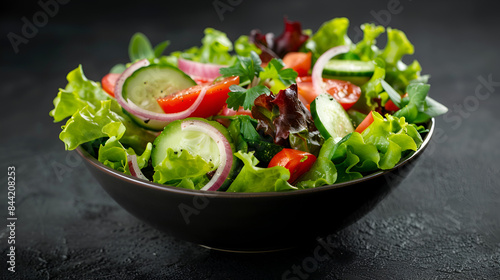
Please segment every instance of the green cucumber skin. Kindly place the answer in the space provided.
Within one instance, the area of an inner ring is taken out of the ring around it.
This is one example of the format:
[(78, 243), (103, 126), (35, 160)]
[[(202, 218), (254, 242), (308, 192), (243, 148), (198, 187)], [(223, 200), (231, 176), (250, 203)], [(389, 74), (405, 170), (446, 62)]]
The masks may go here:
[[(196, 85), (196, 82), (186, 74), (174, 66), (153, 64), (148, 66), (140, 68), (124, 81), (122, 95), (125, 100), (130, 100), (136, 105), (147, 110), (158, 113), (164, 113), (155, 99), (169, 95), (180, 90)], [(158, 131), (162, 130), (169, 122), (150, 120), (145, 121), (129, 112), (128, 115), (140, 126), (147, 129)], [(148, 75), (153, 78), (147, 80)]]
[[(354, 128), (350, 119), (347, 113), (337, 101), (331, 96), (325, 94), (321, 94), (312, 102), (310, 106), (313, 119), (316, 126), (324, 138), (327, 139), (331, 137), (335, 138), (339, 137), (342, 138), (346, 135), (354, 131)], [(329, 115), (323, 115), (328, 113), (333, 113), (334, 121), (338, 122), (333, 124), (328, 123), (328, 119)], [(334, 111), (332, 112), (327, 112), (327, 109)], [(332, 126), (338, 125), (332, 129), (331, 125)]]
[[(205, 119), (192, 117), (190, 118), (179, 120), (169, 123), (162, 132), (155, 140), (153, 144), (153, 150), (151, 156), (152, 163), (153, 167), (159, 165), (165, 158), (167, 149), (172, 148), (183, 149), (184, 147), (185, 141), (178, 141), (177, 146), (175, 147), (167, 146), (165, 142), (169, 140), (168, 138), (173, 136), (178, 135), (182, 123), (186, 121), (195, 120), (201, 121), (207, 123), (211, 125), (221, 132), (230, 144), (232, 152), (233, 162), (228, 178), (234, 177), (234, 173), (238, 172), (235, 167), (238, 159), (234, 156), (235, 150), (234, 144), (226, 128), (219, 123), (215, 121), (209, 121)], [(228, 187), (226, 183), (229, 183), (225, 181), (226, 189)], [(193, 156), (197, 155), (192, 153)]]
[(129, 99), (138, 106), (145, 109), (159, 113), (163, 113), (161, 107), (157, 104), (156, 99), (166, 96), (183, 89), (196, 85), (196, 82), (186, 74), (177, 68), (169, 65), (161, 65), (153, 64), (139, 69), (126, 79), (123, 86), (122, 96), (125, 100)]
[(165, 122), (154, 120), (145, 121), (131, 113), (130, 113), (124, 109), (122, 111), (131, 118), (132, 121), (139, 126), (145, 129), (155, 131), (162, 131), (164, 128), (168, 123), (169, 122)]
[(330, 60), (325, 66), (323, 70), (323, 75), (330, 77), (339, 77), (340, 79), (344, 79), (341, 77), (370, 77), (373, 75), (375, 68), (372, 62), (368, 61), (350, 60)]

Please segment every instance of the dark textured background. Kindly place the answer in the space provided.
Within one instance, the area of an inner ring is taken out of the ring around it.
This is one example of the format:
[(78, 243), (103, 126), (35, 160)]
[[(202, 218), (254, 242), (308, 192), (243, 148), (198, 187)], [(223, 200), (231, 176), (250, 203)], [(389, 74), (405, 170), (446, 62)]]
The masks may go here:
[[(39, 279), (280, 279), (285, 272), (310, 261), (317, 245), (285, 252), (265, 255), (219, 253), (164, 235), (128, 214), (111, 199), (91, 176), (75, 153), (67, 153), (58, 138), (61, 124), (53, 124), (48, 114), (58, 88), (65, 86), (65, 74), (81, 63), (88, 78), (98, 80), (116, 63), (127, 61), (127, 45), (132, 34), (137, 31), (145, 32), (154, 44), (166, 39), (172, 40), (170, 51), (198, 45), (206, 25), (226, 32), (232, 40), (256, 27), (266, 32), (281, 32), (283, 15), (302, 22), (304, 27), (316, 30), (322, 22), (337, 16), (348, 16), (351, 21), (351, 38), (357, 38), (354, 28), (362, 23), (376, 21), (374, 14), (387, 9), (388, 1), (293, 1), (268, 3), (243, 0), (220, 20), (211, 1), (139, 1), (132, 6), (120, 1), (75, 1), (60, 6), (57, 14), (15, 53), (7, 38), (8, 32), (21, 33), (23, 16), (29, 19), (40, 9), (36, 1), (21, 1), (13, 6), (2, 5), (0, 21), (1, 47), (0, 51), (1, 135), (0, 226), (0, 278)], [(306, 273), (289, 279), (369, 279), (500, 279), (500, 149), (498, 145), (500, 138), (500, 84), (490, 88), (488, 99), (480, 100), (475, 96), (480, 77), (500, 82), (500, 45), (498, 8), (490, 1), (420, 1), (400, 0), (402, 10), (387, 20), (390, 26), (404, 30), (417, 49), (415, 55), (407, 60), (418, 59), (426, 74), (431, 74), (431, 95), (451, 109), (446, 116), (437, 118), (438, 133), (411, 176), (365, 217), (342, 231), (327, 237), (333, 248), (329, 257), (319, 262)], [(7, 224), (6, 170), (11, 164), (17, 167), (17, 183), (16, 274), (8, 273), (6, 261), (8, 232), (2, 224)]]

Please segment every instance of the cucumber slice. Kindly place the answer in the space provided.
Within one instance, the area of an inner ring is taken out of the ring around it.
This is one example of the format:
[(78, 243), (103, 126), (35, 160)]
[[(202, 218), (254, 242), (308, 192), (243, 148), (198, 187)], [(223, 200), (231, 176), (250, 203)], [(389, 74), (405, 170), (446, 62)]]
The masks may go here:
[(216, 121), (211, 121), (201, 118), (186, 118), (188, 119), (174, 121), (168, 124), (160, 135), (155, 139), (151, 156), (153, 167), (159, 165), (165, 158), (167, 154), (167, 149), (171, 148), (175, 151), (179, 152), (184, 149), (194, 156), (198, 155), (206, 161), (213, 163), (215, 170), (220, 164), (220, 159), (219, 150), (214, 140), (207, 134), (199, 131), (191, 130), (182, 130), (181, 125), (184, 121), (196, 120), (208, 123), (209, 124), (219, 130), (222, 134), (229, 142), (234, 153), (235, 152), (232, 140), (226, 128)]
[(310, 107), (312, 116), (315, 124), (317, 128), (325, 139), (332, 137), (335, 139), (338, 138), (342, 138), (355, 130), (347, 113), (343, 108), (332, 96), (325, 94), (321, 94), (312, 102)]
[[(137, 69), (130, 77), (125, 80), (122, 91), (122, 95), (125, 100), (129, 100), (139, 107), (152, 112), (159, 113), (164, 113), (158, 104), (157, 99), (174, 93), (186, 88), (196, 85), (196, 82), (183, 72), (177, 68), (169, 65), (151, 65)], [(160, 130), (165, 126), (162, 122), (146, 120), (141, 119), (133, 114), (130, 114), (133, 120), (137, 122), (140, 126), (151, 129)]]
[(323, 70), (323, 76), (338, 77), (370, 77), (374, 74), (375, 67), (373, 63), (369, 61), (349, 60), (330, 60), (325, 66)]

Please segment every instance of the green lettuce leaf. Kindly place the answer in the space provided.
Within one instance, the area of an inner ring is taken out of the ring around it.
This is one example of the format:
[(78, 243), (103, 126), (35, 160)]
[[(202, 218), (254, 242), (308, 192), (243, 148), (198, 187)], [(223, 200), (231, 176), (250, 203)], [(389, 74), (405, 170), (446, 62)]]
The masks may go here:
[(242, 35), (235, 41), (234, 46), (235, 51), (237, 55), (241, 56), (246, 57), (250, 56), (250, 53), (253, 51), (260, 55), (263, 51), (257, 47), (254, 43), (250, 42), (249, 37), (245, 35)]
[(351, 51), (354, 54), (358, 56), (360, 60), (366, 61), (370, 61), (374, 59), (378, 55), (379, 51), (378, 47), (376, 45), (376, 38), (386, 30), (383, 26), (377, 26), (374, 24), (367, 24), (362, 24), (361, 29), (363, 30), (364, 36), (362, 40), (355, 45)]
[(219, 31), (212, 28), (206, 28), (204, 32), (206, 34), (202, 40), (202, 46), (200, 49), (199, 57), (195, 60), (204, 63), (224, 64), (228, 65), (234, 61), (232, 56), (228, 53), (233, 50), (233, 45), (224, 32)]
[(244, 165), (240, 172), (228, 189), (227, 192), (268, 192), (292, 190), (297, 188), (290, 185), (287, 180), (291, 177), (289, 172), (285, 167), (277, 166), (270, 168), (261, 168), (256, 166), (259, 162), (252, 152), (246, 153), (239, 151), (234, 155), (238, 158), (243, 161)]
[(99, 83), (87, 79), (85, 76), (81, 64), (77, 68), (68, 73), (67, 78), (68, 83), (65, 89), (60, 89), (58, 95), (53, 101), (54, 109), (49, 112), (49, 115), (54, 118), (54, 122), (59, 122), (71, 116), (78, 111), (88, 105), (89, 106), (94, 109), (100, 106), (100, 102), (106, 100), (111, 100), (112, 98), (104, 92)]
[(402, 62), (403, 55), (412, 55), (414, 52), (414, 47), (408, 39), (404, 32), (400, 30), (389, 28), (387, 28), (387, 43), (385, 48), (382, 52), (379, 57), (383, 59), (386, 63), (386, 76), (385, 80), (396, 90), (403, 93), (406, 88), (412, 80), (418, 79), (420, 76), (421, 66), (415, 59), (409, 66)]
[[(206, 176), (207, 173), (212, 171), (215, 169), (213, 163), (209, 163), (199, 156), (193, 156), (185, 149), (180, 152), (176, 152), (172, 149), (168, 148), (166, 157), (161, 163), (154, 167), (153, 181), (162, 184), (179, 184), (182, 179), (190, 179), (193, 183), (202, 181), (198, 177)], [(186, 181), (182, 184), (191, 184)]]
[[(431, 118), (442, 114), (446, 113), (448, 109), (443, 105), (431, 98), (427, 96), (431, 85), (419, 83), (411, 83), (407, 88), (408, 97), (401, 99), (400, 103), (401, 109), (394, 114), (397, 117), (403, 117), (410, 123), (421, 123), (425, 122)], [(389, 88), (389, 85), (384, 85)]]
[(337, 179), (337, 171), (335, 166), (331, 160), (335, 146), (335, 140), (331, 137), (325, 141), (323, 145), (315, 162), (309, 171), (299, 178), (299, 180), (296, 185), (299, 189), (312, 188), (318, 187), (320, 186), (333, 184)]
[[(131, 148), (127, 149), (121, 144), (119, 140), (116, 136), (113, 136), (108, 139), (104, 145), (101, 145), (98, 154), (98, 161), (111, 168), (129, 175), (131, 174), (128, 164), (128, 155), (136, 155), (135, 151)], [(142, 155), (137, 156), (137, 160), (139, 168), (141, 169), (147, 166), (149, 159), (151, 155), (152, 148), (152, 144), (148, 143), (145, 150)]]
[(352, 43), (347, 34), (347, 32), (349, 25), (349, 20), (346, 18), (335, 18), (331, 20), (324, 23), (318, 30), (305, 44), (305, 49), (312, 52), (313, 56), (313, 61), (317, 60), (318, 57), (326, 51), (333, 47), (343, 45), (351, 45)]
[[(387, 75), (386, 76), (386, 80), (391, 84), (393, 88), (399, 92), (403, 93), (408, 85), (413, 82), (417, 81), (426, 83), (429, 76), (420, 77), (420, 73), (422, 69), (418, 61), (414, 60), (410, 65), (406, 65), (401, 61), (395, 66), (391, 66), (387, 67), (386, 71)], [(426, 78), (423, 80), (421, 79)]]
[(85, 78), (81, 65), (67, 75), (68, 84), (65, 89), (60, 90), (57, 96), (54, 100), (54, 108), (49, 114), (53, 117), (55, 122), (61, 121), (69, 117), (60, 134), (60, 138), (65, 144), (66, 149), (72, 150), (82, 144), (104, 137), (115, 137), (119, 139), (122, 144), (132, 148), (137, 152), (142, 153), (145, 149), (148, 142), (154, 141), (155, 136), (149, 132), (136, 125), (123, 111), (115, 99), (112, 98), (103, 91), (99, 84)]
[(169, 181), (165, 183), (166, 185), (178, 187), (182, 188), (195, 190), (199, 190), (205, 186), (209, 181), (209, 179), (206, 175), (202, 175), (202, 176), (195, 177), (185, 178), (179, 180), (175, 180)]
[(210, 63), (224, 65), (232, 65), (236, 59), (230, 53), (233, 49), (233, 44), (228, 38), (226, 34), (222, 32), (212, 28), (207, 28), (203, 31), (205, 35), (202, 40), (202, 46), (198, 48), (199, 47), (193, 47), (184, 51), (171, 53), (170, 55), (176, 57), (180, 56), (186, 59), (203, 63)]
[(65, 144), (67, 150), (72, 150), (84, 143), (104, 137), (114, 137), (120, 139), (120, 142), (132, 148), (136, 151), (142, 153), (148, 143), (154, 141), (155, 136), (149, 132), (141, 128), (131, 121), (128, 117), (124, 116), (119, 106), (115, 100), (101, 101), (101, 106), (94, 110), (89, 104), (77, 112), (68, 120), (60, 134), (60, 138)]
[(400, 30), (389, 28), (387, 28), (387, 43), (385, 48), (379, 57), (383, 58), (388, 65), (395, 65), (401, 60), (404, 55), (410, 55), (414, 53), (414, 47), (407, 38), (404, 32)]
[(373, 98), (376, 98), (383, 91), (383, 87), (381, 83), (384, 79), (386, 74), (385, 63), (382, 59), (378, 58), (373, 61), (375, 65), (375, 69), (374, 73), (368, 82), (364, 84), (361, 88), (362, 93), (359, 100), (355, 104), (352, 108), (362, 112), (367, 113), (372, 110), (376, 108), (377, 104), (373, 102)]
[(384, 170), (393, 168), (402, 158), (403, 152), (408, 151), (416, 151), (422, 143), (421, 137), (414, 125), (411, 125), (406, 122), (404, 117), (400, 118), (387, 114), (385, 120), (379, 113), (373, 112), (374, 122), (360, 134), (356, 132), (351, 133), (338, 142), (333, 153), (332, 160), (337, 169), (338, 175), (337, 182), (343, 182), (363, 177), (363, 174), (376, 171), (380, 169)]

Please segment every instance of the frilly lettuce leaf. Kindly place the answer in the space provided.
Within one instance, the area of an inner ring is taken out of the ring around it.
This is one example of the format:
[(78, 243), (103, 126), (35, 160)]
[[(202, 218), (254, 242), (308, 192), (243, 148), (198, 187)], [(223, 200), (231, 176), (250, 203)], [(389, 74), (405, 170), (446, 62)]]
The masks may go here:
[[(206, 162), (205, 160), (198, 155), (194, 156), (192, 155), (185, 149), (180, 152), (176, 152), (172, 149), (168, 148), (166, 157), (161, 163), (154, 167), (153, 181), (157, 183), (170, 185), (175, 184), (180, 184), (183, 179), (187, 179), (183, 183), (182, 181), (183, 186), (194, 184), (194, 182), (198, 182), (205, 181), (198, 178), (205, 176), (209, 172), (214, 171), (214, 164)], [(187, 180), (193, 181), (190, 184)]]
[(387, 67), (387, 74), (385, 80), (389, 82), (395, 90), (399, 92), (404, 93), (407, 86), (411, 83), (415, 81), (424, 82), (422, 83), (427, 83), (429, 76), (419, 76), (422, 69), (418, 61), (414, 60), (410, 65), (406, 65), (402, 62), (400, 62), (395, 66), (391, 66)]
[(54, 109), (49, 112), (49, 115), (53, 117), (55, 122), (61, 121), (69, 117), (87, 105), (94, 109), (100, 106), (100, 101), (109, 100), (111, 99), (109, 95), (105, 93), (99, 84), (86, 78), (83, 72), (81, 64), (77, 68), (68, 73), (67, 78), (68, 83), (65, 89), (61, 89), (53, 102), (54, 104)]
[(343, 45), (351, 45), (352, 43), (347, 34), (347, 32), (349, 25), (349, 20), (346, 18), (335, 18), (331, 20), (324, 23), (318, 30), (305, 44), (305, 49), (311, 51), (313, 55), (313, 61), (317, 60), (318, 57), (326, 51), (333, 47)]
[(387, 43), (385, 48), (381, 54), (380, 57), (384, 59), (388, 65), (395, 65), (401, 60), (404, 55), (410, 55), (414, 53), (414, 47), (407, 38), (404, 32), (400, 30), (389, 28), (387, 28)]
[(380, 169), (384, 170), (393, 168), (402, 158), (403, 152), (408, 151), (416, 151), (422, 143), (421, 137), (414, 125), (411, 125), (406, 122), (404, 117), (400, 118), (387, 114), (385, 120), (379, 113), (373, 112), (374, 122), (360, 134), (357, 132), (353, 132), (342, 139), (336, 146), (332, 158), (333, 162), (337, 168), (338, 176), (337, 182), (343, 182), (363, 177), (362, 173), (373, 172)]
[(81, 109), (72, 116), (63, 127), (63, 131), (60, 134), (60, 138), (65, 144), (67, 150), (72, 150), (84, 143), (104, 137), (110, 137), (114, 136), (118, 138), (120, 142), (132, 148), (136, 151), (142, 153), (148, 143), (154, 141), (155, 136), (147, 131), (141, 128), (134, 123), (127, 117), (121, 114), (121, 109), (115, 100), (101, 101), (101, 107), (94, 110), (90, 104)]
[(224, 32), (219, 31), (212, 28), (206, 28), (204, 32), (206, 34), (202, 40), (202, 46), (197, 61), (205, 63), (225, 64), (229, 64), (233, 61), (233, 57), (228, 53), (233, 50), (233, 45)]
[(276, 35), (273, 33), (262, 33), (258, 28), (251, 31), (249, 39), (261, 50), (260, 57), (263, 62), (267, 63), (273, 58), (283, 58), (287, 53), (300, 51), (299, 50), (309, 38), (309, 34), (306, 34), (302, 29), (301, 23), (297, 21), (289, 21), (285, 16), (284, 21), (284, 30), (280, 35)]
[(209, 178), (205, 175), (202, 176), (194, 177), (179, 179), (181, 180), (174, 180), (164, 183), (171, 186), (172, 186), (184, 188), (186, 189), (199, 190), (205, 186), (209, 181)]
[[(202, 47), (192, 47), (183, 51), (176, 51), (172, 52), (167, 56), (163, 56), (150, 60), (152, 62), (158, 64), (166, 64), (176, 66), (178, 65), (178, 58), (181, 57), (186, 59), (204, 63), (208, 63), (224, 65), (233, 65), (235, 62), (237, 57), (231, 53), (233, 49), (233, 43), (228, 38), (226, 34), (212, 28), (206, 28), (204, 32), (205, 36), (202, 40)], [(238, 56), (249, 57), (252, 51), (260, 54), (261, 50), (255, 46), (255, 44), (250, 41), (248, 36), (242, 35), (234, 42), (234, 50)]]
[(376, 38), (386, 30), (383, 26), (377, 26), (374, 24), (366, 24), (360, 25), (364, 35), (363, 39), (359, 42), (352, 48), (351, 52), (356, 55), (361, 59), (359, 60), (368, 61), (373, 60), (379, 52), (378, 46), (377, 48), (376, 43)]
[(359, 101), (354, 104), (353, 108), (359, 111), (366, 113), (374, 109), (375, 109), (376, 105), (372, 99), (377, 97), (382, 91), (383, 93), (383, 88), (381, 82), (384, 80), (386, 73), (385, 63), (382, 59), (378, 58), (372, 61), (375, 65), (375, 69), (374, 73), (368, 82), (364, 84), (361, 88), (362, 94)]
[(314, 124), (310, 112), (298, 98), (297, 88), (297, 84), (293, 84), (285, 90), (281, 90), (277, 95), (261, 95), (255, 99), (254, 106), (252, 109), (252, 116), (259, 121), (257, 128), (273, 138), (275, 144), (308, 152), (317, 155), (324, 140)]
[(263, 51), (257, 47), (254, 43), (250, 42), (249, 37), (245, 35), (241, 35), (235, 42), (234, 45), (234, 49), (237, 55), (241, 56), (246, 57), (250, 56), (250, 53), (253, 51), (260, 55)]
[(423, 141), (420, 135), (413, 125), (409, 125), (404, 118), (400, 118), (387, 114), (385, 119), (379, 114), (373, 111), (374, 122), (368, 128), (363, 131), (362, 136), (366, 143), (374, 144), (380, 154), (380, 162), (378, 163), (378, 167), (383, 170), (392, 168), (400, 161), (402, 152), (409, 150), (416, 151)]
[(227, 192), (265, 192), (284, 191), (298, 189), (290, 185), (287, 181), (290, 177), (290, 173), (285, 167), (277, 166), (270, 168), (261, 168), (256, 166), (259, 161), (253, 154), (253, 152), (245, 153), (239, 151), (234, 155), (238, 158), (243, 161), (244, 165), (240, 172), (227, 190)]
[(104, 137), (111, 137), (115, 136), (123, 144), (141, 153), (145, 150), (147, 143), (154, 140), (154, 135), (136, 125), (128, 116), (124, 114), (117, 101), (109, 97), (102, 89), (98, 83), (89, 80), (85, 77), (81, 65), (67, 75), (68, 83), (65, 89), (60, 90), (57, 97), (54, 100), (54, 108), (49, 114), (53, 117), (55, 122), (61, 121), (69, 117), (67, 123), (63, 126), (63, 130), (60, 134), (60, 138), (65, 144), (66, 149), (72, 150), (82, 144)]
[(202, 40), (202, 46), (198, 48), (199, 47), (193, 47), (184, 51), (180, 52), (175, 52), (170, 55), (176, 56), (180, 56), (187, 59), (203, 63), (210, 63), (224, 65), (232, 65), (236, 59), (230, 53), (233, 49), (233, 44), (228, 38), (226, 34), (222, 32), (212, 28), (207, 28), (203, 31), (205, 35)]
[[(104, 145), (101, 145), (98, 154), (98, 161), (111, 168), (124, 173), (130, 175), (130, 168), (129, 170), (127, 155), (136, 155), (135, 151), (130, 148), (126, 149), (120, 142), (116, 136), (112, 136), (112, 137), (108, 139)], [(152, 144), (148, 143), (145, 150), (142, 155), (137, 155), (137, 162), (140, 169), (146, 167), (150, 158), (152, 149)]]
[(402, 62), (403, 55), (412, 55), (414, 52), (414, 47), (408, 39), (403, 31), (391, 28), (387, 28), (387, 43), (385, 48), (382, 52), (379, 57), (383, 59), (386, 63), (386, 76), (385, 80), (397, 91), (403, 93), (412, 80), (418, 79), (420, 76), (421, 66), (415, 59), (409, 66)]

